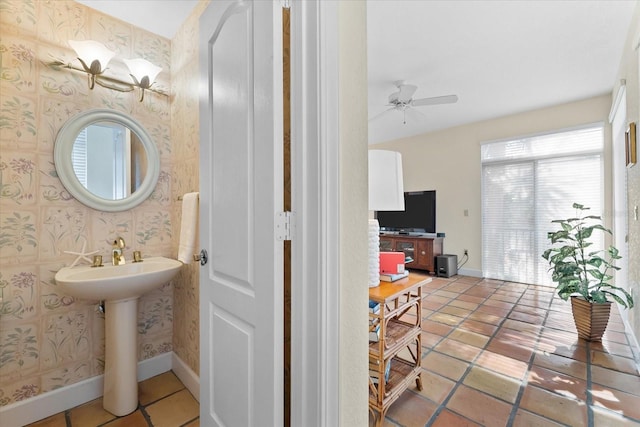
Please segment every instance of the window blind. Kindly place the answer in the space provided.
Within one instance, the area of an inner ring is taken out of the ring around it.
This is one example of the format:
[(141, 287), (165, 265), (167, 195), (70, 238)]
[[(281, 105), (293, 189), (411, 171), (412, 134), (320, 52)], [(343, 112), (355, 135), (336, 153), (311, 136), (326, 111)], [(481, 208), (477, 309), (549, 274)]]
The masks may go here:
[(87, 128), (83, 128), (77, 136), (71, 153), (71, 158), (74, 171), (76, 176), (82, 185), (86, 188), (87, 186)]
[[(540, 255), (549, 245), (546, 232), (558, 229), (550, 220), (574, 216), (575, 210), (571, 207), (574, 202), (590, 207), (589, 214), (602, 215), (603, 186), (602, 155), (604, 139), (603, 124), (583, 128), (530, 137), (484, 144), (481, 149), (482, 161), (482, 264), (484, 277), (517, 282), (552, 285), (547, 263)], [(595, 244), (600, 248), (604, 245), (601, 240)]]

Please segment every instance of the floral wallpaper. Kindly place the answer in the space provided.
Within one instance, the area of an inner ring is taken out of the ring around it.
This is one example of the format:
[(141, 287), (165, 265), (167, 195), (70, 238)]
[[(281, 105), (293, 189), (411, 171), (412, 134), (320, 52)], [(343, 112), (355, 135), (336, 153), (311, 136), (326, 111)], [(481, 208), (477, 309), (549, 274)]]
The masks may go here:
[[(177, 198), (181, 193), (198, 190), (198, 166), (197, 27), (198, 17), (206, 2), (200, 5), (172, 42), (72, 1), (0, 0), (0, 407), (101, 374), (104, 368), (104, 318), (94, 301), (77, 300), (60, 292), (53, 278), (58, 269), (71, 263), (75, 257), (63, 251), (98, 250), (108, 261), (112, 240), (120, 235), (126, 241), (125, 258), (130, 261), (134, 250), (142, 251), (143, 256), (175, 256), (177, 252), (181, 204)], [(108, 213), (91, 209), (74, 200), (61, 184), (54, 167), (53, 150), (56, 135), (63, 124), (76, 113), (92, 108), (109, 108), (129, 114), (141, 123), (152, 136), (161, 154), (161, 172), (159, 181), (152, 196), (138, 207), (124, 212)], [(198, 366), (198, 267), (193, 265), (184, 268), (173, 282), (142, 297), (139, 303), (138, 326), (138, 355), (141, 360), (174, 350), (196, 373)], [(157, 85), (171, 95), (167, 97), (149, 93), (140, 104), (136, 94), (118, 92), (99, 87), (89, 91), (85, 75), (46, 65), (57, 58), (67, 63), (78, 62), (67, 43), (69, 39), (97, 39), (118, 53), (106, 71), (122, 78), (128, 75), (121, 58), (144, 57), (162, 67)]]

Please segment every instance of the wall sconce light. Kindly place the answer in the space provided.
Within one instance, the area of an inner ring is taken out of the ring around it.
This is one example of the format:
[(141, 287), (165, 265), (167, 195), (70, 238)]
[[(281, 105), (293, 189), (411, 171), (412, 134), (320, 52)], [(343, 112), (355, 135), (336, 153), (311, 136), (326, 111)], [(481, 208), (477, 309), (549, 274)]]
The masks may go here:
[(97, 75), (101, 75), (106, 69), (109, 62), (115, 55), (116, 52), (110, 50), (100, 42), (90, 40), (82, 41), (69, 40), (69, 45), (76, 51), (78, 61), (79, 60), (88, 76), (89, 88), (93, 89), (95, 85), (95, 79)]
[(140, 102), (142, 102), (144, 98), (144, 93), (145, 89), (150, 89), (154, 82), (156, 77), (162, 70), (162, 68), (157, 66), (146, 60), (141, 58), (135, 59), (123, 59), (130, 71), (130, 74), (136, 86), (140, 88)]
[(139, 102), (144, 101), (144, 91), (148, 90), (164, 96), (169, 96), (162, 91), (152, 87), (158, 74), (162, 71), (162, 68), (155, 65), (148, 61), (141, 58), (129, 60), (124, 59), (134, 83), (110, 76), (103, 75), (107, 66), (116, 53), (110, 50), (100, 42), (89, 40), (84, 41), (68, 40), (69, 44), (75, 51), (82, 68), (57, 60), (45, 64), (56, 69), (60, 67), (86, 73), (88, 77), (88, 83), (89, 89), (93, 90), (96, 84), (103, 87), (121, 92), (132, 92), (136, 87), (140, 88)]
[[(405, 211), (404, 200), (402, 159), (400, 153), (386, 150), (368, 150), (368, 190), (369, 211)], [(368, 229), (369, 287), (379, 286), (379, 235), (380, 231), (378, 219), (370, 219)]]

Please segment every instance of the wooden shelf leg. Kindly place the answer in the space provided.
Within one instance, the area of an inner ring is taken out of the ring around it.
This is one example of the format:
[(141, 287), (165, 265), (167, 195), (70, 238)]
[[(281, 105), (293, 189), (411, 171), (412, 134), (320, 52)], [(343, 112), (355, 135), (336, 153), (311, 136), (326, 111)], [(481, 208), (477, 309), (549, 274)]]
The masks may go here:
[(421, 377), (422, 373), (419, 373), (415, 380), (416, 382), (416, 386), (419, 391), (421, 391), (423, 390), (422, 379)]

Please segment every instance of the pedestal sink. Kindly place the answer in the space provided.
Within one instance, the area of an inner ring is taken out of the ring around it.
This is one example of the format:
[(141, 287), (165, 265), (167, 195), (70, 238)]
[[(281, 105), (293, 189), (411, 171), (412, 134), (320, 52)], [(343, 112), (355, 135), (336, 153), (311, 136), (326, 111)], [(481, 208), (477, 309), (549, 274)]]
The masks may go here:
[(65, 266), (56, 273), (55, 281), (65, 294), (78, 298), (92, 300), (105, 300), (105, 360), (103, 405), (106, 410), (118, 416), (126, 415), (136, 410), (138, 403), (137, 368), (137, 304), (140, 296), (169, 282), (177, 273), (182, 265), (180, 261), (162, 257), (149, 257), (140, 262), (121, 265), (107, 265), (100, 267), (83, 266), (70, 268)]

